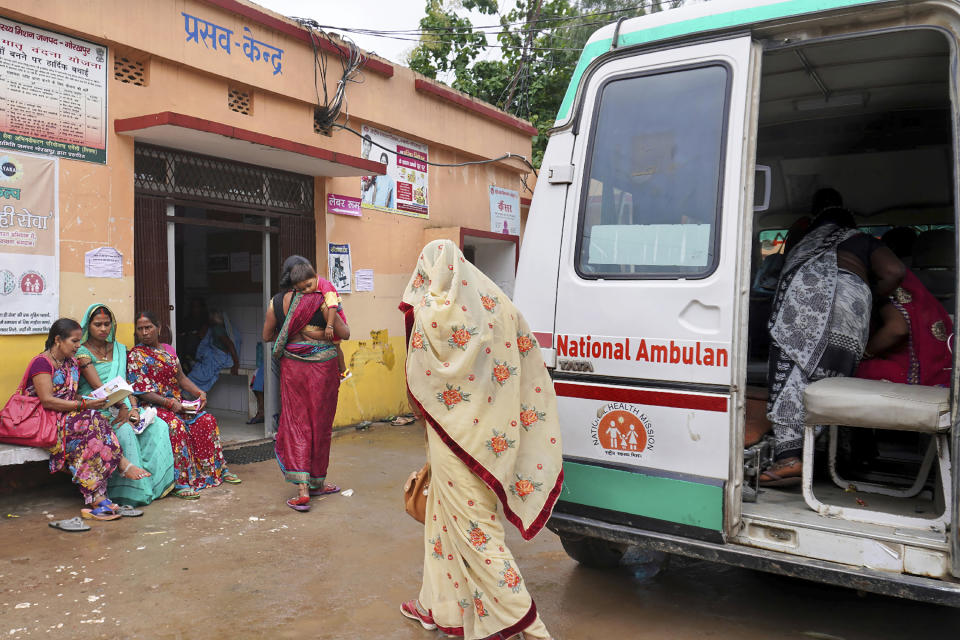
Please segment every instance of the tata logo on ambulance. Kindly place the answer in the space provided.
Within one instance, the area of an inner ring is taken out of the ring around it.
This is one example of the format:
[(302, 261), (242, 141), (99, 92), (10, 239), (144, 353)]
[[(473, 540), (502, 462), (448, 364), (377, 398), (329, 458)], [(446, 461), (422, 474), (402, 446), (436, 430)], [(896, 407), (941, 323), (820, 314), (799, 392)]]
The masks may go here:
[(655, 435), (651, 420), (637, 407), (628, 403), (613, 402), (605, 405), (597, 411), (597, 417), (591, 425), (591, 435), (594, 446), (599, 447), (607, 457), (634, 458), (642, 459), (649, 456), (654, 451)]

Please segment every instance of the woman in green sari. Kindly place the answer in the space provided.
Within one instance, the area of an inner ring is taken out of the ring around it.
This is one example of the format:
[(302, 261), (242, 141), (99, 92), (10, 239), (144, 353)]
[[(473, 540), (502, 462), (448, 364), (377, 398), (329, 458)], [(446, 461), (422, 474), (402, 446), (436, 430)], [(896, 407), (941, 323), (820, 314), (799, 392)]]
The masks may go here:
[[(117, 406), (119, 413), (113, 417), (107, 409), (101, 410), (109, 419), (124, 453), (116, 472), (109, 479), (108, 487), (111, 497), (120, 504), (145, 505), (163, 496), (174, 486), (174, 461), (168, 425), (157, 416), (140, 434), (136, 433), (134, 427), (141, 419), (135, 397), (130, 396)], [(111, 310), (103, 304), (93, 304), (87, 309), (82, 322), (82, 343), (76, 355), (81, 375), (79, 390), (84, 396), (103, 384), (117, 377), (126, 379), (127, 359), (127, 348), (116, 339), (116, 319)]]

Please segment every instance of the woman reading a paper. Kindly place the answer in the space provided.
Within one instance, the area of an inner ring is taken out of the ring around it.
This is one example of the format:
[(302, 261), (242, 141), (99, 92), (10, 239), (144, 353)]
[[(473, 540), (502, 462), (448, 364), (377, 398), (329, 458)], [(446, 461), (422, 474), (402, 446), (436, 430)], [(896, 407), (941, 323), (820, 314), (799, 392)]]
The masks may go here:
[(105, 400), (88, 400), (78, 393), (79, 372), (75, 356), (81, 343), (81, 329), (79, 324), (68, 318), (62, 318), (54, 322), (49, 331), (44, 351), (29, 363), (24, 379), (24, 393), (39, 398), (44, 409), (57, 414), (58, 429), (57, 440), (51, 449), (49, 466), (51, 473), (63, 470), (71, 474), (89, 508), (81, 509), (84, 519), (112, 520), (120, 518), (119, 507), (107, 498), (108, 479), (117, 467), (121, 456), (120, 446), (107, 421), (98, 410), (105, 405)]
[[(127, 378), (137, 395), (141, 405), (150, 405), (156, 408), (159, 417), (169, 425), (174, 458), (175, 476), (175, 488), (172, 495), (186, 499), (197, 499), (202, 488), (219, 485), (223, 482), (239, 485), (240, 479), (228, 470), (223, 454), (217, 422), (213, 415), (205, 412), (206, 396), (183, 372), (173, 347), (159, 342), (159, 322), (150, 311), (142, 311), (136, 316), (135, 331), (137, 344), (129, 353), (127, 360)], [(183, 390), (197, 397), (197, 401), (185, 401), (182, 395)], [(186, 432), (186, 439), (177, 439), (179, 432)]]
[[(117, 471), (110, 477), (108, 488), (115, 501), (135, 505), (145, 505), (173, 490), (174, 468), (171, 438), (186, 441), (186, 430), (171, 432), (167, 424), (152, 411), (141, 414), (135, 396), (131, 395), (112, 407), (101, 409), (101, 413), (110, 421), (123, 452)], [(126, 381), (127, 348), (116, 339), (116, 317), (106, 305), (94, 304), (87, 309), (81, 324), (83, 343), (77, 351), (77, 359), (81, 376), (79, 391), (84, 396), (90, 396), (104, 384), (119, 378)]]

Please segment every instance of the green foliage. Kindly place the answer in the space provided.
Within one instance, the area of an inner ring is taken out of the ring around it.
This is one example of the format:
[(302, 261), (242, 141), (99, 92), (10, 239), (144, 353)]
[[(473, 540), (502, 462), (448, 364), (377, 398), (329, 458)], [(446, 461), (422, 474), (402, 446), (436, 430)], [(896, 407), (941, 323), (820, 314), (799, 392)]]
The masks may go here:
[(547, 131), (551, 128), (583, 46), (595, 30), (622, 17), (631, 17), (681, 5), (683, 0), (519, 0), (511, 11), (499, 17), (500, 31), (496, 37), (500, 50), (500, 60), (476, 60), (487, 46), (486, 35), (474, 30), (470, 19), (457, 14), (458, 9), (477, 10), (487, 15), (495, 15), (498, 9), (496, 0), (428, 0), (420, 27), (426, 31), (408, 60), (412, 69), (434, 79), (440, 74), (455, 88), (530, 121), (539, 131), (533, 142), (535, 166), (540, 165), (547, 140)]

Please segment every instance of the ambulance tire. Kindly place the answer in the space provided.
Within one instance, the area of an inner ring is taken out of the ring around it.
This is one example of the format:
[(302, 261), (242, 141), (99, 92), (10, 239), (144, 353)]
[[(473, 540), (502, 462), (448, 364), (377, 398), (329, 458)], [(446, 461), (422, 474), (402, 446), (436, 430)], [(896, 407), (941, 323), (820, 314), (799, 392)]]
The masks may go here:
[(619, 566), (624, 553), (624, 547), (601, 539), (579, 536), (573, 536), (561, 535), (560, 539), (565, 552), (573, 559), (585, 566), (597, 569), (612, 569)]

